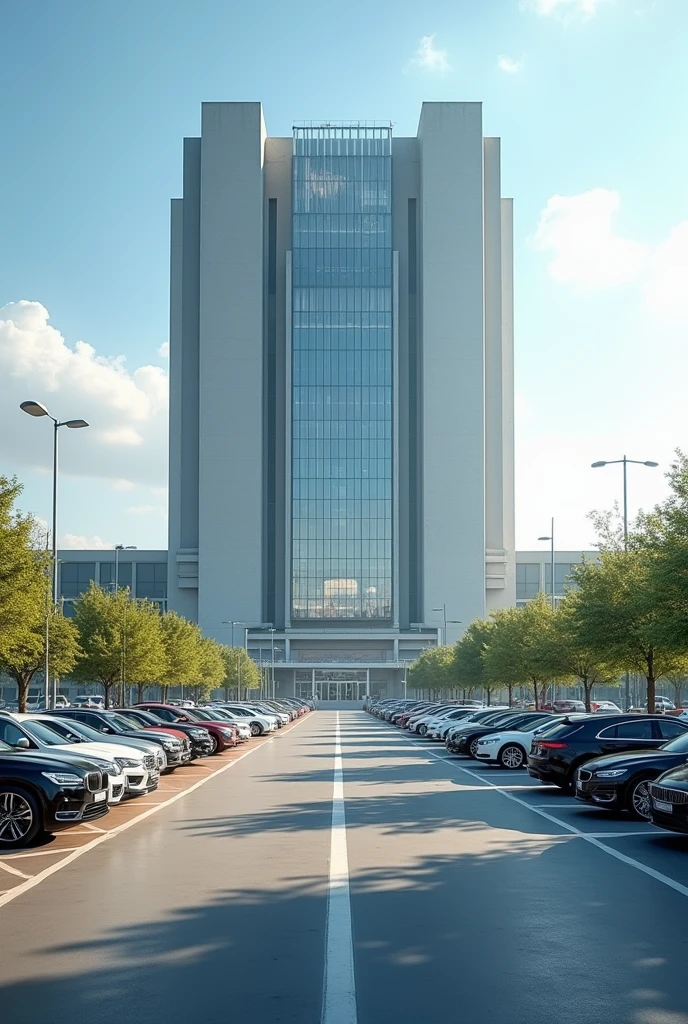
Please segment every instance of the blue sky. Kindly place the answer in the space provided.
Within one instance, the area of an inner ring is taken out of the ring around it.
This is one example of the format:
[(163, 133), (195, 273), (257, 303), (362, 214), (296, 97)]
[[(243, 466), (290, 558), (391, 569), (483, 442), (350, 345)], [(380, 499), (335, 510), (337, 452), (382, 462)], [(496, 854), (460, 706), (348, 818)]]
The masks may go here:
[[(0, 308), (28, 299), (0, 313), (0, 367), (6, 392), (0, 422), (0, 471), (17, 473), (26, 484), (23, 506), (49, 517), (48, 423), (29, 420), (15, 409), (21, 397), (43, 398), (59, 416), (85, 415), (95, 428), (63, 437), (60, 534), (71, 542), (165, 546), (166, 416), (169, 197), (180, 194), (182, 137), (198, 133), (202, 100), (261, 99), (272, 135), (289, 135), (294, 119), (391, 119), (398, 135), (414, 134), (422, 100), (482, 100), (485, 133), (502, 137), (503, 193), (516, 199), (517, 545), (530, 549), (555, 515), (559, 548), (588, 547), (593, 535), (585, 512), (610, 505), (621, 489), (618, 470), (589, 470), (590, 461), (628, 456), (667, 464), (675, 447), (686, 447), (685, 404), (688, 319), (688, 134), (685, 130), (687, 0), (443, 0), (379, 2), (237, 4), (220, 0), (64, 1), (8, 0), (4, 7), (0, 89), (5, 99), (0, 187)], [(665, 493), (662, 471), (637, 468), (631, 476), (630, 506), (649, 505)]]

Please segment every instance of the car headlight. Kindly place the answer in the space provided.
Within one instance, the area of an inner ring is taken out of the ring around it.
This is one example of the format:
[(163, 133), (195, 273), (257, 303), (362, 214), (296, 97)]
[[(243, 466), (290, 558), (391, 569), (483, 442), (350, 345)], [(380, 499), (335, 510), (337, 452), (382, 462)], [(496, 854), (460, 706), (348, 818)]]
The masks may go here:
[(166, 741), (162, 744), (164, 751), (172, 752), (178, 749), (178, 744), (174, 741)]
[(202, 729), (195, 729), (191, 731), (190, 735), (197, 739), (204, 739), (206, 735), (206, 731)]
[(592, 773), (598, 778), (615, 778), (626, 774), (627, 769), (617, 769), (613, 770), (605, 770)]
[(222, 728), (218, 731), (226, 738), (233, 738), (234, 734), (233, 730), (230, 728)]
[(42, 775), (57, 785), (67, 788), (82, 788), (84, 785), (84, 780), (79, 776), (75, 774), (67, 772), (56, 771), (54, 772), (43, 772)]
[(478, 740), (478, 745), (487, 745), (501, 740), (501, 736), (497, 735), (487, 738)]
[(140, 762), (134, 759), (121, 757), (117, 757), (119, 758), (115, 758), (116, 763), (122, 768), (135, 768), (140, 767)]

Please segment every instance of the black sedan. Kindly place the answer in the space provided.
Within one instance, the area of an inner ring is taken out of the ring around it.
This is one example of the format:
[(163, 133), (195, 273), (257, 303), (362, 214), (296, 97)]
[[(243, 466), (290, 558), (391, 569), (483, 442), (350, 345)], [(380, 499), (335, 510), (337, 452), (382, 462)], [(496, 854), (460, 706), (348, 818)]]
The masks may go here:
[(46, 714), (66, 717), (86, 724), (106, 735), (120, 735), (143, 739), (161, 746), (164, 751), (168, 769), (173, 769), (189, 761), (191, 754), (191, 747), (188, 739), (176, 738), (172, 732), (138, 727), (130, 720), (116, 712), (104, 710), (72, 708), (64, 709), (58, 708), (47, 712)]
[(636, 751), (624, 754), (606, 756), (589, 761), (577, 771), (575, 793), (577, 799), (603, 809), (626, 810), (635, 818), (649, 820), (651, 811), (649, 784), (665, 772), (685, 764), (688, 760), (688, 733), (684, 731), (655, 751)]
[(649, 791), (651, 804), (650, 819), (653, 824), (670, 831), (688, 834), (688, 765), (685, 764), (664, 774), (655, 782), (649, 784)]
[(447, 739), (446, 744), (448, 751), (475, 758), (478, 750), (478, 740), (482, 737), (498, 730), (514, 728), (531, 723), (536, 724), (540, 721), (544, 722), (551, 717), (548, 713), (530, 712), (516, 712), (511, 710), (494, 713), (473, 724), (466, 724), (453, 731)]
[(544, 783), (556, 785), (565, 790), (572, 786), (576, 772), (587, 762), (605, 755), (624, 753), (632, 750), (647, 751), (656, 750), (668, 741), (688, 732), (688, 724), (662, 715), (596, 715), (592, 716), (569, 715), (533, 740), (528, 760), (528, 774)]
[(0, 740), (0, 853), (26, 846), (42, 831), (52, 833), (83, 822), (93, 822), (108, 812), (108, 777), (86, 758), (80, 759), (73, 755), (68, 758), (31, 751), (17, 751)]
[[(191, 745), (191, 759), (207, 756), (212, 753), (213, 745), (208, 730), (200, 726), (179, 722), (175, 722), (174, 726), (175, 732), (182, 732), (187, 736)], [(151, 713), (138, 708), (126, 708), (126, 718), (136, 722), (144, 728), (158, 728), (165, 723)]]

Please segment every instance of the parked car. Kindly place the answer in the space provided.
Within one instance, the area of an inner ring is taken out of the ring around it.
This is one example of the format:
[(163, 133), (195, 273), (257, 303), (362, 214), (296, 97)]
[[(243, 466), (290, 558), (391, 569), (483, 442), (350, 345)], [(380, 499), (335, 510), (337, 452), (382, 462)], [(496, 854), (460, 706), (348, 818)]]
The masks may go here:
[(26, 750), (15, 750), (0, 740), (0, 852), (8, 852), (28, 845), (42, 832), (54, 833), (78, 824), (97, 820), (109, 812), (107, 778), (88, 758), (66, 758), (59, 754), (52, 755)]
[[(210, 755), (213, 749), (213, 744), (209, 731), (199, 725), (176, 722), (174, 726), (174, 734), (188, 738), (191, 745), (191, 758), (194, 759)], [(127, 719), (131, 719), (144, 728), (168, 731), (170, 726), (165, 729), (159, 718), (140, 708), (126, 708), (124, 713)]]
[(229, 703), (223, 703), (220, 709), (229, 713), (233, 719), (244, 720), (249, 726), (253, 736), (258, 736), (275, 729), (276, 727), (273, 721), (266, 716), (253, 712), (242, 706)]
[[(675, 710), (675, 703), (668, 698), (660, 695), (655, 695), (655, 710)], [(646, 701), (643, 706), (646, 710), (649, 703)]]
[(172, 731), (142, 728), (117, 712), (93, 709), (68, 708), (70, 709), (53, 709), (45, 714), (60, 715), (85, 723), (104, 735), (129, 737), (143, 739), (156, 744), (162, 753), (164, 762), (160, 770), (167, 773), (190, 761), (191, 753), (190, 743), (186, 737), (175, 736)]
[(595, 715), (589, 716), (571, 715), (560, 721), (551, 728), (539, 734), (533, 741), (528, 759), (528, 770), (530, 775), (547, 784), (553, 784), (567, 790), (573, 785), (575, 772), (587, 761), (608, 754), (621, 753), (632, 750), (654, 750), (677, 734), (673, 731), (668, 733), (664, 730), (666, 725), (688, 728), (688, 723), (683, 723), (675, 718), (667, 719), (660, 715), (629, 716), (625, 715)]
[(582, 802), (608, 810), (626, 810), (635, 818), (649, 820), (651, 812), (649, 784), (665, 772), (685, 764), (688, 759), (688, 732), (677, 722), (668, 719), (660, 722), (660, 729), (665, 736), (674, 731), (675, 736), (656, 750), (631, 752), (600, 757), (587, 762), (577, 770), (575, 778), (575, 796)]
[(540, 732), (550, 727), (556, 717), (545, 713), (538, 717), (529, 718), (510, 728), (500, 729), (495, 733), (491, 733), (478, 739), (476, 759), (487, 763), (498, 764), (504, 769), (513, 770), (525, 768), (532, 741)]
[(228, 711), (223, 708), (217, 707), (210, 709), (205, 709), (205, 713), (211, 718), (221, 723), (230, 723), (237, 731), (239, 741), (244, 742), (251, 739), (253, 735), (248, 719), (234, 716)]
[(551, 716), (547, 713), (539, 712), (517, 711), (510, 709), (490, 716), (477, 723), (468, 723), (451, 732), (447, 740), (447, 748), (450, 752), (473, 758), (477, 757), (479, 739), (500, 729), (516, 729), (520, 724), (543, 723)]
[(238, 744), (238, 736), (236, 731), (230, 723), (225, 724), (208, 718), (203, 709), (185, 707), (181, 708), (156, 702), (144, 702), (133, 707), (149, 712), (159, 719), (162, 725), (169, 725), (173, 726), (177, 723), (195, 724), (207, 730), (211, 739), (211, 749), (210, 754), (216, 754)]
[(543, 704), (539, 710), (557, 713), (585, 713), (586, 709), (585, 702), (573, 699), (561, 699)]
[(455, 724), (465, 721), (475, 712), (475, 708), (463, 708), (452, 709), (431, 720), (427, 723), (425, 735), (427, 739), (444, 742), (449, 731)]
[(591, 701), (591, 710), (593, 713), (610, 714), (621, 714), (622, 710), (618, 705), (611, 701), (605, 700), (600, 701)]
[(58, 704), (57, 707), (68, 706), (90, 708), (104, 708), (105, 706), (104, 697), (100, 695), (78, 695), (80, 696), (73, 697), (69, 704)]
[(684, 764), (660, 776), (656, 781), (649, 784), (649, 792), (651, 803), (650, 819), (653, 824), (670, 831), (688, 834), (688, 765)]
[(0, 712), (0, 738), (12, 747), (43, 751), (47, 754), (74, 754), (80, 759), (87, 758), (97, 764), (108, 777), (109, 804), (118, 803), (124, 795), (137, 795), (157, 789), (160, 774), (154, 757), (105, 740), (102, 736), (97, 742), (86, 740), (69, 730), (60, 729), (61, 721), (55, 717), (14, 714), (6, 717)]

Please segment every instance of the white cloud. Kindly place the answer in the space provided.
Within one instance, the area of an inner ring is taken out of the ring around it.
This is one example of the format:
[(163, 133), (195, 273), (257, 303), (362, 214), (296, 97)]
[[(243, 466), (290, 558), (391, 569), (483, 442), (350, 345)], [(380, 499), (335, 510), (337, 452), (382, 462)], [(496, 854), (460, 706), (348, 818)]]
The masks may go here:
[(571, 17), (579, 16), (587, 20), (596, 14), (603, 0), (524, 0), (522, 7), (544, 17), (553, 16), (561, 17), (567, 20)]
[(111, 542), (105, 541), (97, 535), (92, 536), (76, 535), (68, 533), (58, 537), (60, 550), (104, 550), (108, 549), (112, 550), (114, 546)]
[(440, 73), (444, 73), (450, 69), (447, 51), (436, 48), (435, 43), (435, 34), (421, 37), (414, 56), (409, 63), (409, 67), (417, 67), (424, 71)]
[(6, 465), (20, 468), (29, 466), (39, 471), (49, 468), (52, 448), (47, 424), (29, 420), (17, 407), (26, 398), (41, 401), (59, 418), (84, 417), (90, 425), (90, 429), (61, 432), (61, 469), (69, 474), (110, 479), (121, 490), (121, 480), (162, 487), (166, 483), (168, 376), (163, 368), (149, 365), (129, 371), (122, 356), (100, 356), (89, 344), (78, 340), (71, 348), (57, 328), (50, 325), (48, 311), (40, 302), (23, 300), (0, 307), (0, 377), (3, 383), (3, 401), (0, 407), (0, 457)]
[(111, 486), (114, 491), (121, 492), (126, 492), (132, 490), (134, 487), (134, 483), (126, 479), (119, 479), (112, 482)]
[(614, 234), (612, 220), (620, 205), (619, 192), (602, 188), (595, 188), (583, 193), (571, 196), (555, 195), (550, 198), (540, 218), (534, 241), (537, 249), (551, 254), (550, 275), (559, 282), (572, 282), (588, 290), (613, 287), (635, 280), (645, 268), (649, 255), (646, 245)]
[(521, 71), (524, 63), (520, 60), (515, 60), (507, 56), (500, 55), (498, 59), (498, 67), (505, 72), (511, 74), (515, 74)]
[(159, 346), (157, 350), (157, 354), (163, 359), (168, 359), (170, 347), (169, 342), (164, 342)]
[(674, 325), (688, 325), (688, 220), (676, 225), (664, 241), (654, 246), (616, 234), (613, 221), (621, 202), (618, 191), (596, 188), (577, 195), (551, 197), (542, 213), (534, 239), (535, 248), (550, 254), (549, 274), (557, 282), (574, 284), (585, 290), (612, 288), (633, 282), (638, 283), (648, 310), (662, 321)]

